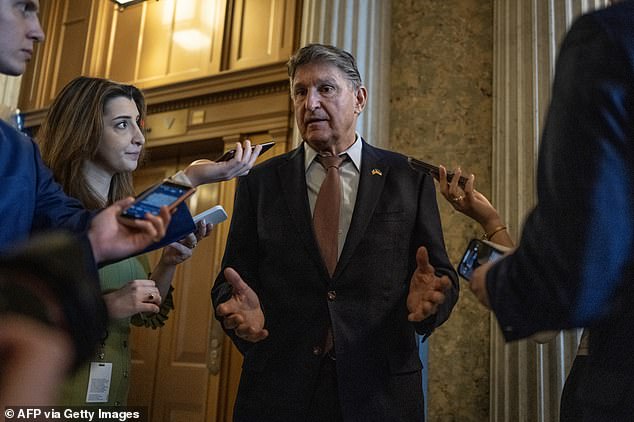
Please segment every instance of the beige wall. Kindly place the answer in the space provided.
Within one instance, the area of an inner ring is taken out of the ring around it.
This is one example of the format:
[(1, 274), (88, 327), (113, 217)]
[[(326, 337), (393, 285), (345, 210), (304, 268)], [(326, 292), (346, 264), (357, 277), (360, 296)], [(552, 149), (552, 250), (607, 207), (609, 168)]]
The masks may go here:
[[(434, 163), (441, 163), (452, 167), (459, 164), (467, 171), (477, 174), (477, 188), (489, 197), (491, 192), (492, 82), (493, 56), (493, 0), (392, 0), (392, 36), (390, 141), (389, 148)], [(428, 414), (430, 421), (488, 421), (489, 393), (489, 315), (475, 300), (464, 281), (460, 281), (461, 285), (460, 299), (449, 321), (436, 331), (430, 340)], [(459, 260), (469, 238), (482, 234), (476, 224), (454, 211), (440, 195), (439, 204), (448, 251), (454, 264)]]

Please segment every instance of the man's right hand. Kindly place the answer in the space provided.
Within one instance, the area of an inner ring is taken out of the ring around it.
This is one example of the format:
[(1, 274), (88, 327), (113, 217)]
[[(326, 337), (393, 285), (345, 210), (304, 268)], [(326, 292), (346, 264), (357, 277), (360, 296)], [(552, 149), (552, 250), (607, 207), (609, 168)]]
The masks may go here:
[(257, 294), (249, 287), (235, 270), (229, 267), (224, 270), (225, 279), (231, 284), (233, 290), (232, 297), (227, 301), (219, 305), (216, 309), (217, 315), (223, 317), (223, 326), (228, 330), (234, 330), (236, 336), (244, 340), (255, 343), (267, 338), (269, 334), (268, 330), (264, 329), (265, 319)]

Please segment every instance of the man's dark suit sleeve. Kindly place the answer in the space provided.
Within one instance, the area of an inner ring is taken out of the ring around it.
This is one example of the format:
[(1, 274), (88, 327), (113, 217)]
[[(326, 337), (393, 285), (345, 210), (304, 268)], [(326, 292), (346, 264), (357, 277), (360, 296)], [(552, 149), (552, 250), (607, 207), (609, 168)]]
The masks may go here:
[(582, 18), (575, 23), (564, 41), (557, 63), (552, 99), (540, 148), (538, 175), (538, 204), (528, 217), (517, 251), (491, 268), (487, 276), (487, 288), (491, 304), (507, 340), (525, 337), (539, 330), (555, 329), (584, 326), (604, 316), (618, 298), (617, 290), (627, 275), (634, 247), (634, 150), (634, 78), (631, 43), (614, 38), (613, 33), (590, 15)]
[(419, 246), (425, 246), (428, 252), (430, 263), (434, 268), (437, 275), (442, 276), (447, 275), (451, 282), (451, 287), (446, 293), (446, 301), (438, 307), (436, 314), (416, 324), (416, 330), (420, 335), (429, 336), (435, 328), (439, 326), (447, 320), (459, 296), (459, 286), (458, 277), (447, 255), (442, 230), (441, 221), (437, 204), (435, 185), (431, 176), (426, 176), (423, 181), (419, 199), (419, 214), (417, 218), (415, 234), (413, 238), (412, 250), (415, 252)]
[[(255, 212), (252, 207), (247, 177), (239, 177), (237, 184), (234, 208), (227, 242), (222, 264), (222, 270), (218, 275), (211, 292), (214, 309), (220, 304), (230, 299), (232, 292), (232, 287), (226, 280), (223, 273), (224, 269), (228, 267), (235, 269), (249, 286), (257, 292), (257, 281), (256, 277), (258, 260), (257, 253), (258, 248), (257, 241), (257, 229)], [(237, 337), (233, 330), (225, 330), (239, 350), (244, 354), (252, 344)]]

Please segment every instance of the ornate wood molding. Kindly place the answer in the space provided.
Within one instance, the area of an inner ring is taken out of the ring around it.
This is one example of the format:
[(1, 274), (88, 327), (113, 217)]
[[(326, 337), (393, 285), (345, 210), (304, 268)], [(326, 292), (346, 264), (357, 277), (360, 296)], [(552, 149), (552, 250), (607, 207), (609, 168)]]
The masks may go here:
[[(289, 85), (285, 62), (242, 70), (225, 72), (204, 78), (144, 90), (148, 107), (148, 147), (160, 146), (193, 141), (252, 133), (288, 130), (290, 115)], [(35, 128), (41, 124), (49, 109), (45, 108), (28, 112), (25, 116), (26, 127)]]

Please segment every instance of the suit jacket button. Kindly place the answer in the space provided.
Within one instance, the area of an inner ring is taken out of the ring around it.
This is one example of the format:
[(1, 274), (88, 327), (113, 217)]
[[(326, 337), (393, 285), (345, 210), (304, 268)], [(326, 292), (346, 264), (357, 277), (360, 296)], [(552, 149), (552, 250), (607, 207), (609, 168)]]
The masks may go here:
[(322, 353), (323, 352), (321, 347), (319, 346), (314, 346), (312, 351), (313, 355), (318, 356), (320, 356)]
[(328, 300), (330, 301), (334, 301), (336, 298), (336, 292), (334, 291), (328, 291), (327, 296)]

